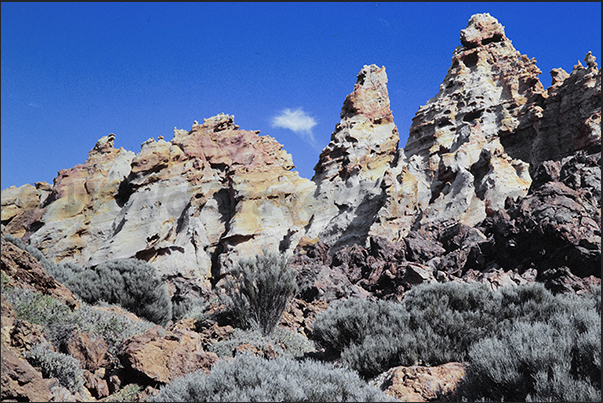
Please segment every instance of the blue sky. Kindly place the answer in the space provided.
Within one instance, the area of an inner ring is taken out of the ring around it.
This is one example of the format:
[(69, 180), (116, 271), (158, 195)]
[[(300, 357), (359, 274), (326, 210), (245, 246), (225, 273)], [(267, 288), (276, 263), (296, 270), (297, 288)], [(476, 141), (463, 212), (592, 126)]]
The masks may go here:
[(357, 74), (366, 63), (386, 67), (392, 111), (401, 136), (400, 147), (405, 146), (411, 121), (418, 108), (435, 95), (448, 70), (453, 50), (459, 45), (459, 34), (474, 13), (488, 12), (500, 21), (518, 51), (536, 59), (544, 86), (550, 85), (550, 70), (559, 66), (568, 71), (591, 50), (600, 63), (601, 39), (601, 3), (505, 3), (391, 3), (369, 2), (339, 3), (1, 3), (1, 188), (39, 181), (52, 182), (58, 171), (84, 162), (99, 137), (115, 132), (115, 146), (138, 152), (145, 139), (161, 136), (170, 141), (174, 127), (190, 130), (192, 123), (222, 112), (235, 116), (235, 123), (245, 130), (258, 130), (277, 139), (291, 155), (302, 177), (311, 178), (321, 149), (328, 144), (346, 95), (352, 91)]

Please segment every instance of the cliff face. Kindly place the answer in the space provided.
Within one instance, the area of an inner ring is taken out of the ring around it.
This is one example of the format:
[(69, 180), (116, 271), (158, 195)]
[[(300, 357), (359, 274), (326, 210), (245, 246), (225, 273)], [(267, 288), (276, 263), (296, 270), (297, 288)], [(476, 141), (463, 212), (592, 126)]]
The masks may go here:
[[(314, 189), (313, 182), (302, 178), (294, 171), (291, 158), (274, 139), (266, 136), (260, 137), (257, 132), (239, 130), (231, 116), (220, 115), (206, 120), (202, 125), (195, 123), (191, 131), (175, 130), (173, 141), (150, 139), (143, 143), (139, 154), (113, 148), (113, 136), (101, 138), (84, 164), (60, 172), (46, 201), (37, 204), (35, 194), (21, 208), (41, 216), (34, 224), (40, 228), (31, 235), (30, 242), (52, 259), (90, 265), (114, 258), (136, 257), (152, 262), (166, 278), (181, 277), (207, 285), (212, 274), (218, 276), (222, 266), (238, 254), (254, 254), (262, 248), (278, 252), (290, 252), (300, 235), (299, 231), (309, 220), (307, 202)], [(18, 199), (13, 197), (5, 202), (16, 212)], [(11, 189), (7, 194), (18, 193), (17, 189)]]
[(452, 56), (451, 66), (437, 94), (416, 112), (405, 149), (398, 148), (399, 137), (388, 98), (386, 68), (372, 65), (362, 67), (353, 90), (343, 102), (339, 123), (317, 162), (312, 181), (297, 176), (291, 158), (273, 138), (237, 128), (231, 116), (221, 114), (194, 125), (190, 131), (175, 130), (172, 141), (148, 139), (138, 154), (113, 147), (113, 134), (100, 139), (84, 164), (59, 172), (52, 187), (44, 183), (2, 190), (2, 222), (10, 233), (28, 240), (52, 259), (93, 265), (110, 258), (135, 257), (153, 262), (163, 276), (177, 284), (209, 285), (217, 281), (236, 257), (254, 255), (263, 248), (292, 256), (297, 265), (308, 264), (333, 296), (399, 293), (416, 282), (489, 279), (498, 284), (568, 276), (600, 277), (592, 267), (600, 260), (600, 73), (591, 54), (569, 74), (555, 68), (552, 87), (543, 89), (535, 60), (519, 53), (506, 36), (502, 25), (487, 13), (472, 16)]

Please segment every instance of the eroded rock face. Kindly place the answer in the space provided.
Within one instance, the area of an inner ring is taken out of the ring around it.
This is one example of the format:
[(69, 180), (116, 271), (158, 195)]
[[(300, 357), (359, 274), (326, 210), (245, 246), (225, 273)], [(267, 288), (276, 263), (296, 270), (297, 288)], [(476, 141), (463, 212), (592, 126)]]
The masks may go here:
[(37, 224), (41, 217), (44, 211), (41, 207), (45, 202), (51, 191), (51, 186), (45, 182), (36, 182), (34, 186), (28, 184), (18, 187), (12, 186), (1, 191), (1, 223), (6, 226), (7, 231), (15, 236), (26, 240), (38, 228)]
[[(2, 223), (13, 233), (27, 239), (52, 259), (94, 265), (108, 259), (134, 257), (152, 262), (169, 285), (174, 300), (200, 296), (223, 277), (234, 260), (267, 250), (293, 256), (291, 263), (298, 268), (304, 301), (359, 297), (399, 297), (414, 284), (437, 281), (483, 281), (494, 287), (543, 280), (560, 289), (582, 289), (601, 276), (594, 268), (600, 257), (600, 74), (591, 54), (569, 74), (560, 69), (552, 70), (553, 84), (547, 91), (541, 85), (535, 60), (519, 53), (505, 34), (504, 27), (490, 14), (475, 14), (460, 34), (460, 46), (454, 50), (450, 67), (438, 93), (416, 112), (405, 149), (398, 149), (399, 137), (389, 102), (385, 67), (364, 65), (341, 110), (340, 121), (319, 158), (312, 181), (298, 177), (290, 157), (274, 139), (237, 128), (232, 116), (221, 114), (194, 124), (190, 131), (176, 129), (172, 141), (148, 139), (137, 154), (114, 148), (112, 135), (100, 139), (84, 164), (60, 172), (51, 189), (41, 184), (2, 191)], [(512, 244), (521, 243), (522, 254)]]
[(526, 194), (531, 182), (528, 162), (509, 156), (499, 140), (502, 133), (512, 133), (521, 128), (529, 127), (541, 117), (546, 93), (538, 78), (540, 71), (532, 60), (516, 51), (504, 33), (504, 27), (488, 14), (477, 14), (472, 16), (466, 29), (461, 32), (461, 46), (454, 51), (451, 66), (437, 95), (418, 111), (413, 121), (405, 150), (406, 158), (418, 165), (418, 184), (429, 187), (430, 198), (419, 201), (423, 216), (420, 223), (438, 223), (452, 218), (471, 227), (484, 219), (490, 211), (501, 210), (507, 197), (517, 198)]
[(364, 243), (375, 216), (385, 201), (386, 194), (382, 188), (388, 171), (396, 164), (399, 138), (397, 128), (393, 120), (386, 84), (387, 78), (384, 67), (379, 68), (375, 65), (364, 66), (358, 75), (353, 92), (347, 96), (341, 111), (341, 120), (332, 134), (330, 142), (322, 152), (316, 166), (313, 180), (317, 185), (315, 196), (317, 200), (317, 207), (305, 235), (310, 239), (318, 238), (322, 241), (334, 247), (359, 243)]
[(59, 172), (49, 196), (32, 187), (3, 190), (3, 223), (20, 229), (12, 231), (18, 235), (25, 234), (32, 225), (20, 225), (35, 221), (37, 228), (30, 242), (53, 261), (68, 261), (91, 266), (109, 259), (134, 257), (152, 262), (164, 278), (183, 279), (198, 286), (209, 286), (212, 275), (217, 282), (221, 271), (240, 255), (253, 256), (263, 248), (274, 252), (291, 253), (311, 215), (315, 185), (295, 172), (291, 157), (272, 137), (258, 135), (257, 131), (239, 130), (231, 116), (220, 114), (199, 124), (195, 122), (191, 131), (175, 130), (172, 141), (150, 139), (143, 143), (138, 154), (113, 147), (114, 135), (105, 136), (98, 141), (85, 163)]

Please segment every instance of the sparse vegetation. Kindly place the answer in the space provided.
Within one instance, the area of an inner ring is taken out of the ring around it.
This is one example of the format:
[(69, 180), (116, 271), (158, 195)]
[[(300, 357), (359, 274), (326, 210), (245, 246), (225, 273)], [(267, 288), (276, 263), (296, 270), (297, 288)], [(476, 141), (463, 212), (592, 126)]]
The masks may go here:
[(30, 363), (34, 366), (39, 367), (42, 373), (45, 378), (55, 377), (61, 385), (67, 388), (73, 393), (80, 391), (84, 383), (83, 372), (79, 360), (69, 355), (52, 351), (51, 346), (44, 343), (35, 345), (31, 350), (25, 352), (25, 356)]
[(48, 340), (59, 350), (65, 347), (76, 330), (82, 330), (103, 338), (107, 343), (110, 352), (115, 355), (123, 342), (133, 335), (143, 333), (152, 327), (152, 323), (142, 320), (137, 321), (116, 313), (109, 312), (99, 307), (91, 306), (84, 303), (80, 308), (73, 311), (64, 304), (52, 297), (44, 295), (34, 290), (15, 287), (15, 288), (2, 288), (3, 296), (13, 307), (18, 318), (42, 326)]
[(287, 260), (273, 254), (266, 253), (253, 259), (240, 261), (231, 271), (230, 275), (225, 282), (223, 289), (226, 296), (230, 310), (236, 325), (244, 329), (250, 328), (261, 331), (265, 335), (272, 333), (280, 321), (284, 311), (296, 292), (296, 271), (288, 266)]
[(300, 335), (291, 331), (280, 328), (277, 328), (274, 332), (269, 335), (263, 335), (260, 331), (251, 329), (245, 330), (239, 329), (235, 329), (229, 338), (218, 342), (214, 342), (209, 348), (210, 351), (214, 352), (221, 357), (233, 357), (235, 348), (243, 344), (251, 344), (260, 351), (265, 351), (271, 345), (275, 352), (280, 357), (290, 358), (301, 357), (306, 353), (314, 350), (314, 346), (312, 342)]

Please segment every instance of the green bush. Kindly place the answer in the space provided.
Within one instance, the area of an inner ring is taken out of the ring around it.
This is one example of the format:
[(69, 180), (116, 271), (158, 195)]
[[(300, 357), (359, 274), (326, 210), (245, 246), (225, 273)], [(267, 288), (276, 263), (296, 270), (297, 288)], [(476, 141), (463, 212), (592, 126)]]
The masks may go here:
[(35, 346), (24, 354), (27, 359), (32, 365), (40, 368), (44, 378), (56, 377), (60, 384), (68, 389), (73, 393), (80, 391), (84, 383), (83, 372), (79, 360), (69, 355), (55, 352), (51, 350), (51, 346), (47, 344), (42, 343)]
[(65, 281), (65, 285), (87, 302), (92, 304), (101, 301), (117, 304), (143, 318), (162, 325), (168, 324), (172, 317), (172, 304), (165, 284), (157, 277), (154, 266), (144, 261), (133, 259), (116, 259), (99, 264), (95, 267), (80, 272)]
[(221, 360), (216, 363), (209, 374), (199, 371), (184, 376), (161, 388), (158, 395), (148, 400), (155, 402), (169, 401), (186, 402), (204, 402), (208, 401), (225, 402), (245, 401), (256, 402), (275, 402), (284, 401), (307, 402), (366, 401), (382, 401), (393, 402), (397, 401), (376, 388), (367, 384), (354, 372), (344, 368), (337, 368), (330, 364), (325, 364), (313, 361), (298, 361), (281, 358), (269, 360), (244, 353), (231, 360)]
[(235, 325), (245, 329), (250, 328), (259, 330), (265, 335), (271, 334), (279, 323), (288, 303), (293, 297), (296, 291), (296, 272), (293, 268), (289, 267), (286, 259), (272, 254), (265, 253), (251, 260), (242, 260), (231, 270), (230, 275), (225, 282), (223, 289), (227, 299), (231, 313), (235, 321)]

